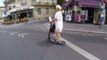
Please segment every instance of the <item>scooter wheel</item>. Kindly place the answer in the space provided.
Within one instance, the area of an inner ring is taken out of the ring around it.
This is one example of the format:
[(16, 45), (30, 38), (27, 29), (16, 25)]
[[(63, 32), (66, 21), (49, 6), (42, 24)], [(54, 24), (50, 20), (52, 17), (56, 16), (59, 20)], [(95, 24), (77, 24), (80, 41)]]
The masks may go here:
[(61, 45), (65, 45), (66, 44), (64, 40), (63, 42), (62, 40)]

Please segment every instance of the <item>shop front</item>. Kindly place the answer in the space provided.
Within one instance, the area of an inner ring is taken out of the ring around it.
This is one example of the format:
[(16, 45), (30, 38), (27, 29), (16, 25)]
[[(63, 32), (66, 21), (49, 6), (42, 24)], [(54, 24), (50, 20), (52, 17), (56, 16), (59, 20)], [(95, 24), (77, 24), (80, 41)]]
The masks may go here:
[(104, 0), (104, 1), (106, 5), (105, 10), (106, 8), (106, 15), (105, 18), (106, 16), (105, 20), (105, 24), (107, 24), (107, 0)]
[(6, 17), (5, 22), (9, 21), (8, 22), (8, 24), (13, 23), (26, 22), (29, 20), (27, 19), (33, 17), (33, 7), (17, 7), (19, 8), (15, 8), (8, 11), (9, 13)]
[[(93, 23), (98, 23), (99, 20), (99, 14), (98, 15), (99, 3), (101, 3), (101, 1), (100, 0), (77, 0), (76, 4), (73, 4), (68, 2), (69, 4), (66, 3), (65, 5), (68, 7), (71, 7), (71, 11), (74, 11), (75, 13), (74, 15), (75, 17), (73, 17), (73, 20), (81, 22), (81, 23), (90, 23), (93, 24)], [(75, 12), (75, 10), (73, 9), (73, 6), (75, 6), (76, 5), (77, 6), (77, 11)], [(78, 14), (80, 14), (78, 15)], [(79, 15), (81, 15), (79, 16)]]

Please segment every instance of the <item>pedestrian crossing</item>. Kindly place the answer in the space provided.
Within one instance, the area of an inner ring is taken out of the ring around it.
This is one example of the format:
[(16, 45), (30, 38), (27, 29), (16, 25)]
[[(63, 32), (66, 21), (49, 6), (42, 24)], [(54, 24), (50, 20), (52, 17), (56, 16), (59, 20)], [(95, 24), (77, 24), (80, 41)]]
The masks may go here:
[(29, 33), (26, 33), (14, 32), (4, 30), (0, 30), (0, 34), (3, 35), (7, 35), (14, 36), (22, 38), (25, 38), (26, 35), (29, 35)]

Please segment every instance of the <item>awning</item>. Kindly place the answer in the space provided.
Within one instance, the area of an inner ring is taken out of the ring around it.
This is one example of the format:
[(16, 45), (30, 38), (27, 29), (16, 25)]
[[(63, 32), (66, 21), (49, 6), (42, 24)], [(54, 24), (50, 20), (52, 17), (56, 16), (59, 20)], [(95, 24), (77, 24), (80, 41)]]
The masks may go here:
[(10, 10), (9, 11), (10, 13), (23, 10), (30, 9), (34, 9), (34, 7), (32, 6), (28, 6), (24, 7), (17, 7)]
[(63, 4), (64, 9), (65, 8), (71, 6), (73, 6), (74, 0), (70, 0), (66, 2)]
[(15, 12), (21, 10), (21, 8), (17, 8), (19, 7), (15, 8), (14, 8), (8, 11), (11, 13), (11, 12)]
[(34, 6), (23, 6), (25, 7), (20, 7), (22, 11), (23, 10), (30, 9), (34, 9)]
[[(100, 2), (102, 1), (99, 0), (76, 0), (77, 1), (78, 1), (79, 6), (84, 7), (88, 7), (97, 8), (98, 7)], [(71, 6), (75, 4), (75, 0), (71, 0), (70, 0), (63, 5), (65, 7), (73, 7)], [(106, 1), (107, 1), (107, 0), (106, 0)]]
[(78, 4), (83, 7), (88, 7), (97, 8), (98, 7), (100, 2), (102, 1), (99, 0), (80, 0)]
[(10, 15), (10, 12), (8, 11), (4, 13), (3, 13), (2, 17), (6, 17)]
[(107, 0), (105, 0), (104, 1), (107, 5)]

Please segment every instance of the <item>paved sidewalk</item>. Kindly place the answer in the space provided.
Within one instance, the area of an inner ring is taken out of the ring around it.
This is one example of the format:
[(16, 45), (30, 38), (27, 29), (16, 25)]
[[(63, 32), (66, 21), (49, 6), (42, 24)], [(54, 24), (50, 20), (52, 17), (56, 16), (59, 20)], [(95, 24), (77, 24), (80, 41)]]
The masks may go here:
[(82, 24), (74, 23), (70, 23), (64, 22), (64, 30), (69, 31), (82, 32), (92, 33), (103, 34), (107, 34), (107, 25), (103, 25), (102, 29), (99, 29), (99, 25), (89, 24)]
[[(101, 30), (100, 28), (99, 30), (99, 25), (89, 24), (84, 24), (72, 23), (64, 22), (64, 30), (67, 31), (81, 32), (92, 33), (103, 34), (107, 34), (107, 25), (103, 25)], [(47, 21), (49, 20), (41, 20), (29, 19), (29, 22), (26, 23), (30, 23), (33, 23), (38, 22)], [(26, 24), (24, 23), (11, 25), (10, 26), (20, 25), (23, 24), (21, 25)], [(3, 27), (8, 27), (8, 26), (2, 25), (0, 26)]]

